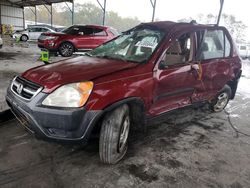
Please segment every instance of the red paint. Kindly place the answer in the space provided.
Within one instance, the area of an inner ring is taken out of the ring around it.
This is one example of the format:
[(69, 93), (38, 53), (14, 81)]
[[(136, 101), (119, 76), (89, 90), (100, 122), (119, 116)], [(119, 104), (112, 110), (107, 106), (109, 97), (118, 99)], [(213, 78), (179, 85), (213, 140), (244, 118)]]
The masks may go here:
[[(86, 57), (79, 57), (32, 69), (24, 73), (22, 76), (27, 79), (44, 86), (43, 92), (50, 93), (58, 87), (62, 85), (74, 82), (89, 80), (94, 81), (94, 87), (86, 106), (87, 110), (99, 110), (104, 109), (108, 106), (123, 99), (131, 97), (138, 97), (144, 102), (147, 115), (151, 116), (158, 115), (164, 112), (189, 105), (194, 102), (198, 102), (206, 100), (211, 100), (226, 83), (233, 80), (241, 68), (241, 61), (237, 54), (235, 54), (235, 47), (232, 48), (231, 57), (225, 58), (207, 60), (201, 62), (202, 70), (202, 80), (198, 79), (197, 73), (191, 66), (199, 63), (194, 61), (188, 63), (169, 67), (161, 71), (159, 65), (164, 53), (168, 48), (171, 42), (176, 36), (184, 31), (190, 31), (206, 29), (213, 29), (213, 26), (186, 24), (178, 24), (171, 22), (157, 22), (144, 24), (156, 27), (168, 33), (164, 40), (146, 64), (139, 64), (115, 60)], [(218, 27), (226, 32), (225, 28)], [(231, 44), (232, 39), (229, 37)], [(184, 92), (178, 92), (184, 90)]]

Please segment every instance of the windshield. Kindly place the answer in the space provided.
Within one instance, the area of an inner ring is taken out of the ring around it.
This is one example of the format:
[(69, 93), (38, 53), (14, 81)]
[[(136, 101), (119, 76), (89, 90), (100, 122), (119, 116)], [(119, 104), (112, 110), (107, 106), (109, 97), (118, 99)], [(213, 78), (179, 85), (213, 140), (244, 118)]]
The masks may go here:
[(162, 39), (164, 35), (164, 33), (158, 30), (152, 29), (140, 28), (142, 29), (136, 29), (122, 35), (115, 39), (96, 48), (90, 52), (85, 55), (103, 58), (118, 59), (126, 61), (131, 61), (139, 63), (146, 62), (152, 54)]

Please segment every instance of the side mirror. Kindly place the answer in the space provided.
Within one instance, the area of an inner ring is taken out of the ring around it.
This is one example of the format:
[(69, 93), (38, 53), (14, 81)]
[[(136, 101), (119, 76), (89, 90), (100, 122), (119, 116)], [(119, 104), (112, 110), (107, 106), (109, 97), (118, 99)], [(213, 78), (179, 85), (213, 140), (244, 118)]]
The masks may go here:
[(84, 32), (79, 32), (78, 35), (84, 35)]

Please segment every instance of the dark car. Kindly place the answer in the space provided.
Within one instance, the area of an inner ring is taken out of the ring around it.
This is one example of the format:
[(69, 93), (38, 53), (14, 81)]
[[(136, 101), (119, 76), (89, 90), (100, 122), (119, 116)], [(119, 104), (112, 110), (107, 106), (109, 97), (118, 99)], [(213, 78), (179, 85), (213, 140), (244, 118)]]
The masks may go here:
[(10, 107), (25, 127), (41, 137), (54, 141), (76, 141), (86, 144), (93, 131), (100, 131), (99, 148), (101, 162), (113, 164), (121, 160), (127, 151), (129, 132), (130, 128), (138, 125), (143, 128), (148, 120), (159, 116), (173, 110), (188, 106), (208, 103), (212, 111), (219, 112), (225, 108), (229, 100), (234, 98), (241, 73), (241, 60), (238, 55), (236, 48), (226, 28), (217, 26), (198, 25), (190, 23), (156, 22), (142, 24), (124, 33), (117, 38), (100, 46), (83, 56), (31, 69), (19, 76), (15, 77), (8, 89), (6, 98)]
[(59, 54), (65, 57), (69, 57), (70, 56), (76, 51), (83, 50), (83, 51), (87, 51), (97, 47), (98, 46), (112, 39), (118, 35), (118, 32), (114, 29), (110, 27), (93, 25), (74, 25), (64, 30), (59, 33), (42, 33), (38, 40), (38, 47), (47, 49), (51, 52), (59, 52)]

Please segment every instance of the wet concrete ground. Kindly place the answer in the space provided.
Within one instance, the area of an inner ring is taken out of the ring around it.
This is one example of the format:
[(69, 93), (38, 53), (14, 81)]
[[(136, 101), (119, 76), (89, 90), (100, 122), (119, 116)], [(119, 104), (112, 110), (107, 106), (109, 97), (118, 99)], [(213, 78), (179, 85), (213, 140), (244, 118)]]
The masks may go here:
[[(197, 110), (190, 108), (171, 113), (159, 121), (150, 122), (146, 133), (133, 132), (130, 136), (128, 153), (125, 158), (119, 164), (110, 166), (100, 163), (98, 153), (98, 139), (93, 138), (85, 148), (75, 145), (62, 145), (54, 143), (50, 143), (37, 139), (21, 127), (15, 119), (0, 123), (0, 187), (19, 187), (23, 188), (32, 187), (44, 187), (48, 188), (63, 187), (161, 187), (179, 188), (210, 187), (240, 188), (244, 187), (248, 188), (250, 184), (250, 137), (241, 135), (240, 133), (238, 138), (229, 123), (227, 114), (223, 112), (214, 114), (209, 112), (206, 108)], [(250, 107), (250, 90), (249, 92), (250, 79), (249, 75), (241, 78), (240, 85), (235, 100), (230, 102), (227, 109), (230, 114), (231, 121), (243, 133), (250, 134), (250, 121), (249, 117)], [(4, 117), (11, 115), (5, 114)]]
[[(236, 138), (235, 133), (228, 123), (227, 115), (223, 112), (215, 114), (209, 112), (205, 109), (201, 110), (188, 109), (184, 109), (166, 116), (163, 120), (150, 123), (146, 133), (134, 133), (131, 135), (128, 153), (125, 158), (119, 164), (110, 166), (99, 163), (98, 148), (98, 140), (93, 138), (85, 149), (79, 146), (63, 145), (38, 140), (19, 126), (17, 121), (13, 120), (1, 124), (0, 129), (0, 187), (118, 187), (179, 187), (183, 188), (204, 187), (230, 187), (234, 188), (249, 187), (250, 183), (250, 137), (240, 135)], [(242, 104), (250, 102), (249, 98), (242, 100), (241, 95), (238, 94), (235, 101), (230, 103), (230, 109), (234, 109), (232, 113), (231, 119), (235, 126), (242, 131), (250, 134), (249, 121), (249, 105), (241, 109)]]

